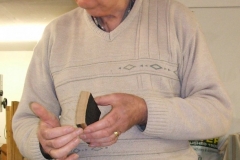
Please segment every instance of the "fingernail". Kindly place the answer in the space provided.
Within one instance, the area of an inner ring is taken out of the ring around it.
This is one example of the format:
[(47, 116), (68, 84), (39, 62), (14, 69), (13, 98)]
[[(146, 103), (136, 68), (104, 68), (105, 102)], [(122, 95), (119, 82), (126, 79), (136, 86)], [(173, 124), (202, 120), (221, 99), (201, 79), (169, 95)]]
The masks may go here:
[(78, 159), (79, 157), (78, 153), (77, 155), (76, 153), (74, 156), (74, 159)]
[(75, 143), (79, 144), (80, 143), (80, 139), (78, 138), (76, 138), (75, 141)]
[(38, 108), (37, 104), (36, 106), (34, 102), (31, 102), (29, 105), (30, 109), (33, 111)]
[(79, 135), (83, 132), (81, 129), (77, 129), (76, 133)]
[(90, 133), (92, 131), (88, 129), (84, 129), (84, 133)]
[(86, 139), (86, 135), (83, 134), (81, 135), (80, 136), (81, 139)]

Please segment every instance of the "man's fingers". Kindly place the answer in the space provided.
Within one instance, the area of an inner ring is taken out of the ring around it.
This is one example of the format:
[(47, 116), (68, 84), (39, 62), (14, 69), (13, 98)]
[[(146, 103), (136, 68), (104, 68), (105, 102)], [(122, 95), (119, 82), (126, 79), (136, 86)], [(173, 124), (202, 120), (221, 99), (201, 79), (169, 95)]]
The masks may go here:
[(61, 132), (62, 130), (62, 134), (60, 135), (59, 133), (53, 134), (50, 133), (51, 138), (52, 136), (53, 138), (52, 137), (48, 142), (47, 140), (46, 145), (49, 147), (56, 148), (60, 148), (66, 145), (74, 139), (79, 137), (79, 135), (83, 133), (83, 130), (81, 129), (74, 129), (70, 128), (62, 129), (55, 128), (51, 130), (54, 132), (57, 131)]
[(63, 136), (64, 135), (69, 134), (75, 130), (75, 128), (71, 126), (65, 126), (59, 127), (49, 128), (49, 125), (42, 121), (40, 123), (40, 127), (41, 129), (39, 131), (41, 135), (44, 139), (48, 140)]
[(66, 145), (58, 149), (52, 149), (50, 153), (51, 157), (52, 157), (56, 159), (63, 157), (68, 153), (70, 153), (70, 151), (76, 147), (78, 147), (76, 146), (80, 143), (80, 139), (78, 138), (76, 138), (74, 139)]
[(47, 110), (42, 106), (40, 104), (33, 102), (35, 103), (31, 103), (30, 106), (31, 109), (35, 115), (39, 117), (41, 121), (43, 121), (53, 127), (57, 127), (60, 126), (59, 120), (58, 120), (56, 116)]
[(94, 99), (98, 105), (106, 106), (109, 105), (113, 105), (113, 101), (114, 103), (115, 101), (116, 96), (113, 96), (116, 94), (110, 94), (106, 95), (100, 96), (94, 98)]
[(76, 160), (80, 157), (76, 154), (72, 154), (68, 156), (65, 160)]
[(72, 154), (67, 157), (59, 159), (55, 159), (58, 160), (77, 160), (79, 158), (78, 154)]
[(117, 142), (117, 138), (115, 138), (111, 141), (97, 142), (91, 143), (90, 142), (89, 147), (104, 147), (109, 146)]
[[(113, 131), (108, 131), (106, 132), (110, 132), (105, 134), (103, 132), (99, 131), (96, 132), (92, 133), (92, 135), (85, 139), (81, 139), (84, 140), (85, 142), (92, 143), (90, 144), (95, 143), (99, 143), (112, 142), (117, 140), (118, 136), (115, 135)], [(81, 136), (79, 137), (81, 138)], [(120, 135), (120, 132), (119, 133)]]
[(84, 133), (87, 133), (94, 132), (108, 128), (113, 128), (111, 127), (115, 128), (116, 124), (116, 121), (117, 123), (119, 118), (117, 113), (116, 115), (114, 111), (112, 111), (105, 116), (105, 117), (98, 121), (88, 126), (84, 129)]

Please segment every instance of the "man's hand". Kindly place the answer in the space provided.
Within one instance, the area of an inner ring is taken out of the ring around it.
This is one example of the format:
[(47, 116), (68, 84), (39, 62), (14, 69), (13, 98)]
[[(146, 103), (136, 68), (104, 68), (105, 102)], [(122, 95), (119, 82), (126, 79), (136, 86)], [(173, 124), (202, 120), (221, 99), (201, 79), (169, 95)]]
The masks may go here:
[(44, 107), (37, 103), (32, 103), (30, 106), (34, 114), (39, 117), (40, 120), (38, 129), (37, 134), (39, 141), (43, 148), (44, 152), (48, 154), (53, 158), (61, 160), (73, 160), (78, 158), (78, 154), (74, 154), (68, 155), (72, 149), (74, 149), (80, 142), (79, 135), (83, 134), (83, 130), (81, 129), (74, 128), (73, 126), (61, 126), (58, 118), (53, 114), (44, 108)]
[(84, 133), (80, 136), (84, 141), (89, 143), (89, 146), (93, 147), (108, 146), (114, 144), (117, 140), (118, 136), (129, 129), (133, 126), (139, 124), (147, 124), (147, 108), (145, 100), (137, 96), (129, 94), (119, 93), (112, 94), (96, 97), (95, 100), (98, 105), (104, 106), (111, 105), (112, 109), (105, 117), (98, 121), (88, 126), (84, 129)]

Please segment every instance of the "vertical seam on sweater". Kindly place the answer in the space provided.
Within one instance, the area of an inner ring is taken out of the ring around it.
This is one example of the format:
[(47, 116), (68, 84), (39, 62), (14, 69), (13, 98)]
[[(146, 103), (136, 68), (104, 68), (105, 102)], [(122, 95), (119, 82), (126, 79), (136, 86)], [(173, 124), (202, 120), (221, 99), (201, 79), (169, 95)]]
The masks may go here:
[[(160, 44), (159, 39), (162, 38), (158, 35), (160, 34), (159, 31), (159, 23), (157, 23), (157, 42), (158, 46), (157, 44), (158, 48), (158, 53), (159, 51), (158, 56), (159, 61), (161, 58)], [(157, 22), (159, 18), (159, 9), (158, 4), (159, 6), (159, 1), (156, 1), (157, 5), (156, 3), (157, 13)]]
[(172, 47), (170, 41), (171, 37), (170, 36), (170, 25), (169, 18), (170, 14), (169, 16), (170, 12), (170, 2), (171, 4), (170, 0), (168, 0), (166, 4), (167, 8), (166, 6), (166, 15), (165, 19), (166, 17), (166, 22), (167, 36), (167, 47), (168, 45), (167, 49), (168, 47), (168, 52), (172, 54), (172, 50), (171, 49)]
[(139, 54), (140, 40), (140, 36), (141, 26), (140, 28), (141, 24), (141, 20), (143, 9), (143, 0), (142, 2), (141, 9), (139, 9), (139, 14), (138, 27), (137, 36), (138, 34), (136, 41), (136, 59), (139, 59)]
[(150, 18), (150, 3), (152, 2), (148, 1), (148, 30), (147, 28), (148, 34), (148, 38), (147, 36), (148, 40), (147, 53), (148, 51), (147, 55), (148, 53), (148, 58), (152, 58), (150, 56), (149, 44), (150, 46), (149, 42), (150, 43), (149, 41), (150, 37), (150, 33), (149, 28), (150, 28), (149, 24)]

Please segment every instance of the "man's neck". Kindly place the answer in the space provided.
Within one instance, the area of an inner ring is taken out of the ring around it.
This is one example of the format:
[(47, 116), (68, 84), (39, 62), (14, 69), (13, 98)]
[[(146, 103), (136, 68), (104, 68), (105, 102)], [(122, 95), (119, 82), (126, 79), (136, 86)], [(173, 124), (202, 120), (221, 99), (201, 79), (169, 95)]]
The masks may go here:
[(104, 28), (101, 28), (105, 30), (103, 31), (109, 32), (113, 30), (122, 22), (122, 17), (124, 16), (104, 16), (106, 17), (101, 17), (99, 23), (100, 21), (100, 25)]
[(115, 15), (111, 15), (100, 17), (95, 17), (94, 20), (95, 18), (95, 23), (97, 23), (99, 27), (103, 30), (107, 32), (109, 32), (115, 29), (126, 17), (129, 13), (131, 9), (133, 4), (134, 4), (134, 1), (130, 0), (131, 1), (127, 4), (126, 5), (125, 9), (123, 11), (115, 13)]

